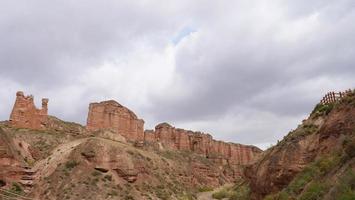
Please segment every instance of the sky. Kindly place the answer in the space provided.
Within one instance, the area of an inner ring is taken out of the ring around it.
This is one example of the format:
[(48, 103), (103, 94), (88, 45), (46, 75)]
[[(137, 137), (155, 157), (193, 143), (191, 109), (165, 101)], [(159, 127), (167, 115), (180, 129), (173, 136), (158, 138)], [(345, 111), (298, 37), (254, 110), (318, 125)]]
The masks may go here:
[(252, 144), (264, 149), (280, 139), (304, 120), (327, 91), (340, 91), (355, 87), (355, 2), (351, 0), (236, 0), (232, 1), (182, 0), (161, 1), (157, 0), (104, 0), (66, 0), (33, 0), (6, 0), (0, 3), (0, 120), (7, 120), (14, 102), (16, 91), (20, 90), (33, 95), (38, 106), (42, 97), (49, 97), (49, 113), (67, 121), (74, 121), (85, 125), (89, 103), (113, 99), (128, 107), (145, 120), (145, 129), (153, 129), (159, 122), (167, 122), (177, 127), (210, 133), (216, 139), (245, 144)]

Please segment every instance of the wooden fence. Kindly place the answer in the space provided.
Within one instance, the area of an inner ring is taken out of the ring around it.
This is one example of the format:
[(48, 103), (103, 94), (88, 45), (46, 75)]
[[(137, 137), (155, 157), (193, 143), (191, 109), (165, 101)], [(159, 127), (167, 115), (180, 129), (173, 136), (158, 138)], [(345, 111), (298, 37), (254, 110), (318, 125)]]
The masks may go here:
[(333, 103), (338, 101), (349, 94), (350, 93), (353, 91), (350, 89), (348, 90), (347, 90), (343, 92), (329, 92), (324, 96), (320, 102), (322, 104), (326, 104)]

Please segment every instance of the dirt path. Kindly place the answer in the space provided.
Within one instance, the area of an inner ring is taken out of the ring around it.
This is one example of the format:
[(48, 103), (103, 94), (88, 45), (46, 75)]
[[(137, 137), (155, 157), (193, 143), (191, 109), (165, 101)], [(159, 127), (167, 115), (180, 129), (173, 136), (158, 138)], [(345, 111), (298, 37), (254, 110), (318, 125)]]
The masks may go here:
[(212, 198), (212, 194), (222, 189), (223, 188), (230, 187), (233, 185), (229, 184), (227, 184), (225, 185), (215, 189), (212, 191), (206, 192), (202, 192), (197, 194), (197, 200), (214, 200), (216, 199)]
[(211, 191), (207, 192), (203, 192), (198, 194), (197, 196), (197, 200), (213, 200), (212, 195), (215, 191)]
[[(54, 149), (52, 154), (51, 155), (51, 156), (36, 163), (34, 167), (33, 166), (33, 170), (37, 171), (37, 170), (41, 172), (36, 175), (37, 178), (41, 177), (45, 177), (51, 174), (56, 169), (58, 164), (64, 162), (67, 157), (74, 148), (89, 139), (90, 138), (83, 138), (85, 139), (81, 139), (75, 140), (71, 142), (60, 145)], [(40, 170), (37, 169), (42, 169)]]

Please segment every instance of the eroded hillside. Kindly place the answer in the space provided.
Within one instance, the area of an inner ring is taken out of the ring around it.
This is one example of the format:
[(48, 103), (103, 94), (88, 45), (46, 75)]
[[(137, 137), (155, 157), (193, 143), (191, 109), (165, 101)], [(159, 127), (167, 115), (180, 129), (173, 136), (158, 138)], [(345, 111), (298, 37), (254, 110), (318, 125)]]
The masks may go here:
[(354, 186), (355, 178), (355, 93), (351, 92), (344, 98), (337, 102), (317, 105), (313, 112), (310, 115), (298, 128), (291, 132), (275, 146), (267, 150), (257, 163), (248, 167), (245, 174), (250, 184), (252, 199), (261, 199), (267, 195), (266, 199), (351, 199), (355, 198)]
[(1, 154), (0, 175), (3, 189), (32, 197), (36, 199), (175, 199), (179, 197), (190, 196), (200, 188), (207, 187), (214, 187), (233, 182), (235, 177), (234, 170), (227, 165), (221, 165), (203, 156), (189, 151), (165, 150), (150, 146), (138, 148), (132, 143), (127, 142), (124, 137), (119, 137), (114, 133), (107, 131), (95, 136), (70, 134), (64, 130), (58, 131), (43, 131), (13, 128), (3, 125), (0, 130), (1, 148), (5, 153)]
[(23, 92), (18, 92), (16, 102), (9, 121), (0, 122), (0, 198), (58, 199), (196, 199), (197, 192), (231, 183), (241, 177), (243, 167), (259, 155), (261, 151), (256, 147), (213, 140), (211, 136), (207, 134), (180, 129), (176, 129), (169, 125), (158, 125), (155, 131), (142, 131), (143, 120), (138, 119), (133, 112), (114, 101), (95, 103), (97, 109), (93, 111), (91, 105), (89, 111), (89, 120), (90, 128), (75, 123), (63, 121), (47, 114), (48, 99), (45, 99), (42, 110), (35, 108), (32, 96), (24, 96)]
[[(209, 134), (176, 128), (166, 123), (162, 123), (156, 126), (155, 130), (147, 130), (143, 132), (141, 126), (143, 122), (133, 112), (113, 101), (96, 103), (96, 112), (89, 111), (90, 119), (90, 129), (75, 123), (66, 122), (50, 116), (41, 116), (40, 129), (22, 126), (33, 125), (31, 115), (17, 115), (17, 121), (4, 122), (0, 123), (0, 189), (2, 197), (7, 197), (39, 199), (195, 199), (199, 196), (204, 199), (226, 199), (230, 200), (265, 199), (269, 200), (298, 199), (304, 200), (317, 199), (355, 199), (355, 91), (350, 91), (340, 98), (330, 101), (326, 99), (316, 106), (309, 117), (274, 146), (263, 152), (252, 146), (215, 141)], [(35, 114), (41, 112), (32, 112), (35, 107), (29, 106), (30, 111)], [(204, 191), (211, 191), (200, 195), (195, 194)], [(15, 127), (18, 122), (22, 127)], [(127, 137), (128, 132), (134, 135)], [(38, 126), (38, 116), (35, 121)]]

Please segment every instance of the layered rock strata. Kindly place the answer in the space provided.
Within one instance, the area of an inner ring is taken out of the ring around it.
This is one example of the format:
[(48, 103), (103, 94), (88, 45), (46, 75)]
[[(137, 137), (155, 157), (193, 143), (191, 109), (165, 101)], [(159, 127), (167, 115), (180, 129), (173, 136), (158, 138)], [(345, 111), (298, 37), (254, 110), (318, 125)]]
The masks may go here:
[(143, 129), (144, 125), (144, 121), (136, 116), (132, 111), (113, 100), (108, 101), (104, 101), (99, 103), (91, 103), (89, 107), (89, 111), (87, 121), (87, 130), (91, 131), (95, 131), (103, 129), (109, 129), (123, 136), (128, 140), (133, 141), (142, 141), (144, 138), (144, 131)]
[(342, 152), (344, 147), (345, 141), (350, 140), (354, 137), (355, 123), (355, 93), (349, 93), (347, 97), (336, 104), (334, 108), (330, 111), (319, 109), (317, 112), (317, 107), (305, 121), (295, 130), (291, 132), (281, 141), (275, 146), (267, 150), (261, 158), (253, 165), (247, 166), (245, 172), (245, 176), (249, 181), (251, 189), (252, 199), (263, 199), (266, 195), (279, 192), (289, 184), (296, 176), (300, 172), (309, 164), (324, 155), (328, 155), (335, 152)]
[(214, 159), (222, 164), (243, 165), (248, 164), (254, 160), (262, 151), (254, 146), (244, 145), (240, 144), (228, 143), (221, 141), (214, 140), (211, 135), (199, 132), (196, 132), (173, 127), (167, 123), (161, 123), (155, 127), (155, 130), (149, 130), (145, 131), (145, 138), (144, 136), (146, 142), (158, 142), (162, 144), (165, 148), (179, 150), (186, 150), (201, 154), (205, 156), (210, 159)]
[(21, 142), (14, 140), (5, 133), (1, 127), (0, 130), (0, 188), (7, 188), (11, 187), (11, 182), (18, 182), (22, 184), (22, 179), (25, 174), (26, 169), (24, 168), (25, 164), (23, 158), (22, 159), (23, 149), (21, 149), (26, 147)]
[(48, 99), (44, 98), (42, 100), (42, 107), (41, 109), (37, 109), (34, 103), (33, 95), (25, 96), (23, 92), (19, 91), (16, 95), (16, 100), (12, 111), (10, 117), (9, 121), (12, 126), (20, 128), (39, 129), (44, 129), (48, 119)]
[(191, 151), (206, 156), (206, 157), (222, 164), (239, 165), (244, 165), (249, 163), (254, 160), (255, 157), (261, 153), (261, 150), (256, 147), (252, 146), (230, 143), (214, 140), (211, 135), (200, 132), (196, 132), (173, 127), (167, 123), (162, 123), (156, 126), (154, 130), (149, 130), (143, 131), (144, 121), (136, 116), (132, 111), (116, 102), (116, 101), (111, 100), (98, 103), (91, 103), (89, 107), (89, 112), (87, 122), (87, 130), (92, 131), (97, 131), (103, 129), (108, 129), (125, 137), (127, 140), (135, 142), (157, 142), (165, 148), (173, 150), (182, 150)]

